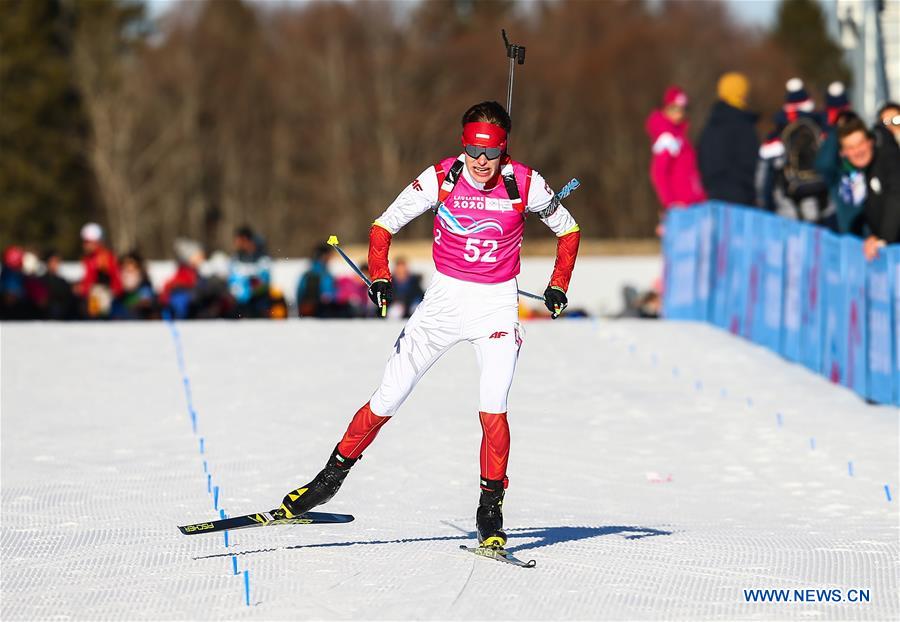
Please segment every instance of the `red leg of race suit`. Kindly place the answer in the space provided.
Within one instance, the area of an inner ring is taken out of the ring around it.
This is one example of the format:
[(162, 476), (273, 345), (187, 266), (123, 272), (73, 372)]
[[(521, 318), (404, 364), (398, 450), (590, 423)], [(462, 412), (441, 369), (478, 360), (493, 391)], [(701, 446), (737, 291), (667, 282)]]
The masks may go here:
[(495, 413), (480, 412), (479, 416), (483, 432), (480, 461), (482, 479), (506, 482), (506, 474), (510, 444), (510, 435), (506, 413)]
[(346, 458), (358, 458), (374, 439), (380, 429), (390, 418), (378, 416), (373, 413), (368, 402), (355, 414), (337, 448), (339, 453)]

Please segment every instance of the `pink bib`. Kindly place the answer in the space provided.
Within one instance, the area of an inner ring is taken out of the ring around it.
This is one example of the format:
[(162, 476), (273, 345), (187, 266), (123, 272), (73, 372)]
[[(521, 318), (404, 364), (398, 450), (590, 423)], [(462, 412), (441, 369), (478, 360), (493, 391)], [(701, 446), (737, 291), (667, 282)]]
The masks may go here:
[[(493, 283), (504, 282), (518, 275), (520, 268), (520, 249), (524, 234), (525, 208), (531, 176), (529, 168), (515, 161), (511, 161), (500, 170), (506, 173), (508, 165), (512, 167), (522, 200), (514, 206), (507, 193), (502, 178), (498, 178), (496, 185), (489, 190), (479, 190), (466, 181), (465, 176), (461, 173), (455, 187), (439, 208), (434, 220), (433, 259), (437, 270), (443, 274), (462, 280), (481, 283)], [(446, 175), (456, 158), (448, 158), (439, 164)]]

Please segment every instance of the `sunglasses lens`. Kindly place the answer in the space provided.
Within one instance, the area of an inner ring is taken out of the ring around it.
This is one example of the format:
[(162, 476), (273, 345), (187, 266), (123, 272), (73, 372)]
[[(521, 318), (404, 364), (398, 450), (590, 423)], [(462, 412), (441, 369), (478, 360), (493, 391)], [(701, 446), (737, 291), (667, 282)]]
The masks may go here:
[(484, 154), (488, 160), (498, 159), (503, 153), (500, 148), (486, 147), (471, 145), (466, 145), (465, 150), (466, 154), (473, 158), (477, 159), (479, 157)]

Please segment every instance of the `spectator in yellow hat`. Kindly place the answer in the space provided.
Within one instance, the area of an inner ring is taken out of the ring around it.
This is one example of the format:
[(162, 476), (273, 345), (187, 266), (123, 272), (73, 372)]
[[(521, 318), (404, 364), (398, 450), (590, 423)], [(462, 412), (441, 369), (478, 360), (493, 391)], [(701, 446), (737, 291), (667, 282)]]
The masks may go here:
[(710, 199), (751, 206), (755, 204), (755, 188), (754, 179), (759, 143), (755, 128), (759, 116), (746, 110), (750, 86), (746, 76), (737, 72), (730, 72), (721, 76), (718, 82), (718, 101), (714, 104), (700, 138), (698, 149), (699, 163), (703, 185)]

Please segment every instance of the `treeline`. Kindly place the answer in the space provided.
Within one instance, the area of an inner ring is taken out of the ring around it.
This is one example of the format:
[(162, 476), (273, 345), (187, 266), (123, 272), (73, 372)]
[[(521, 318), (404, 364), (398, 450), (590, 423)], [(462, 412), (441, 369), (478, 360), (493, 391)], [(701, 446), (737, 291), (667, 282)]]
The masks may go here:
[[(695, 134), (714, 100), (716, 79), (724, 70), (741, 70), (751, 78), (755, 108), (768, 113), (780, 105), (784, 82), (797, 68), (776, 36), (735, 26), (721, 3), (563, 0), (520, 4), (502, 0), (395, 3), (367, 1), (253, 4), (232, 0), (184, 2), (152, 24), (139, 3), (108, 0), (4, 0), (0, 12), (0, 243), (52, 244), (69, 255), (77, 253), (78, 227), (89, 218), (103, 223), (116, 250), (139, 249), (148, 257), (169, 257), (175, 236), (195, 237), (209, 248), (229, 247), (233, 228), (247, 222), (265, 235), (273, 256), (299, 256), (334, 232), (348, 242), (363, 240), (370, 222), (424, 166), (459, 151), (460, 115), (469, 104), (489, 98), (505, 102), (508, 65), (500, 36), (501, 27), (528, 50), (526, 64), (516, 68), (511, 151), (516, 158), (536, 167), (557, 187), (577, 176), (583, 185), (567, 202), (590, 237), (640, 237), (652, 235), (658, 209), (648, 178), (649, 145), (642, 123), (668, 83), (680, 83), (690, 94)], [(401, 236), (429, 236), (430, 220), (422, 217)], [(549, 234), (537, 222), (529, 236)]]

